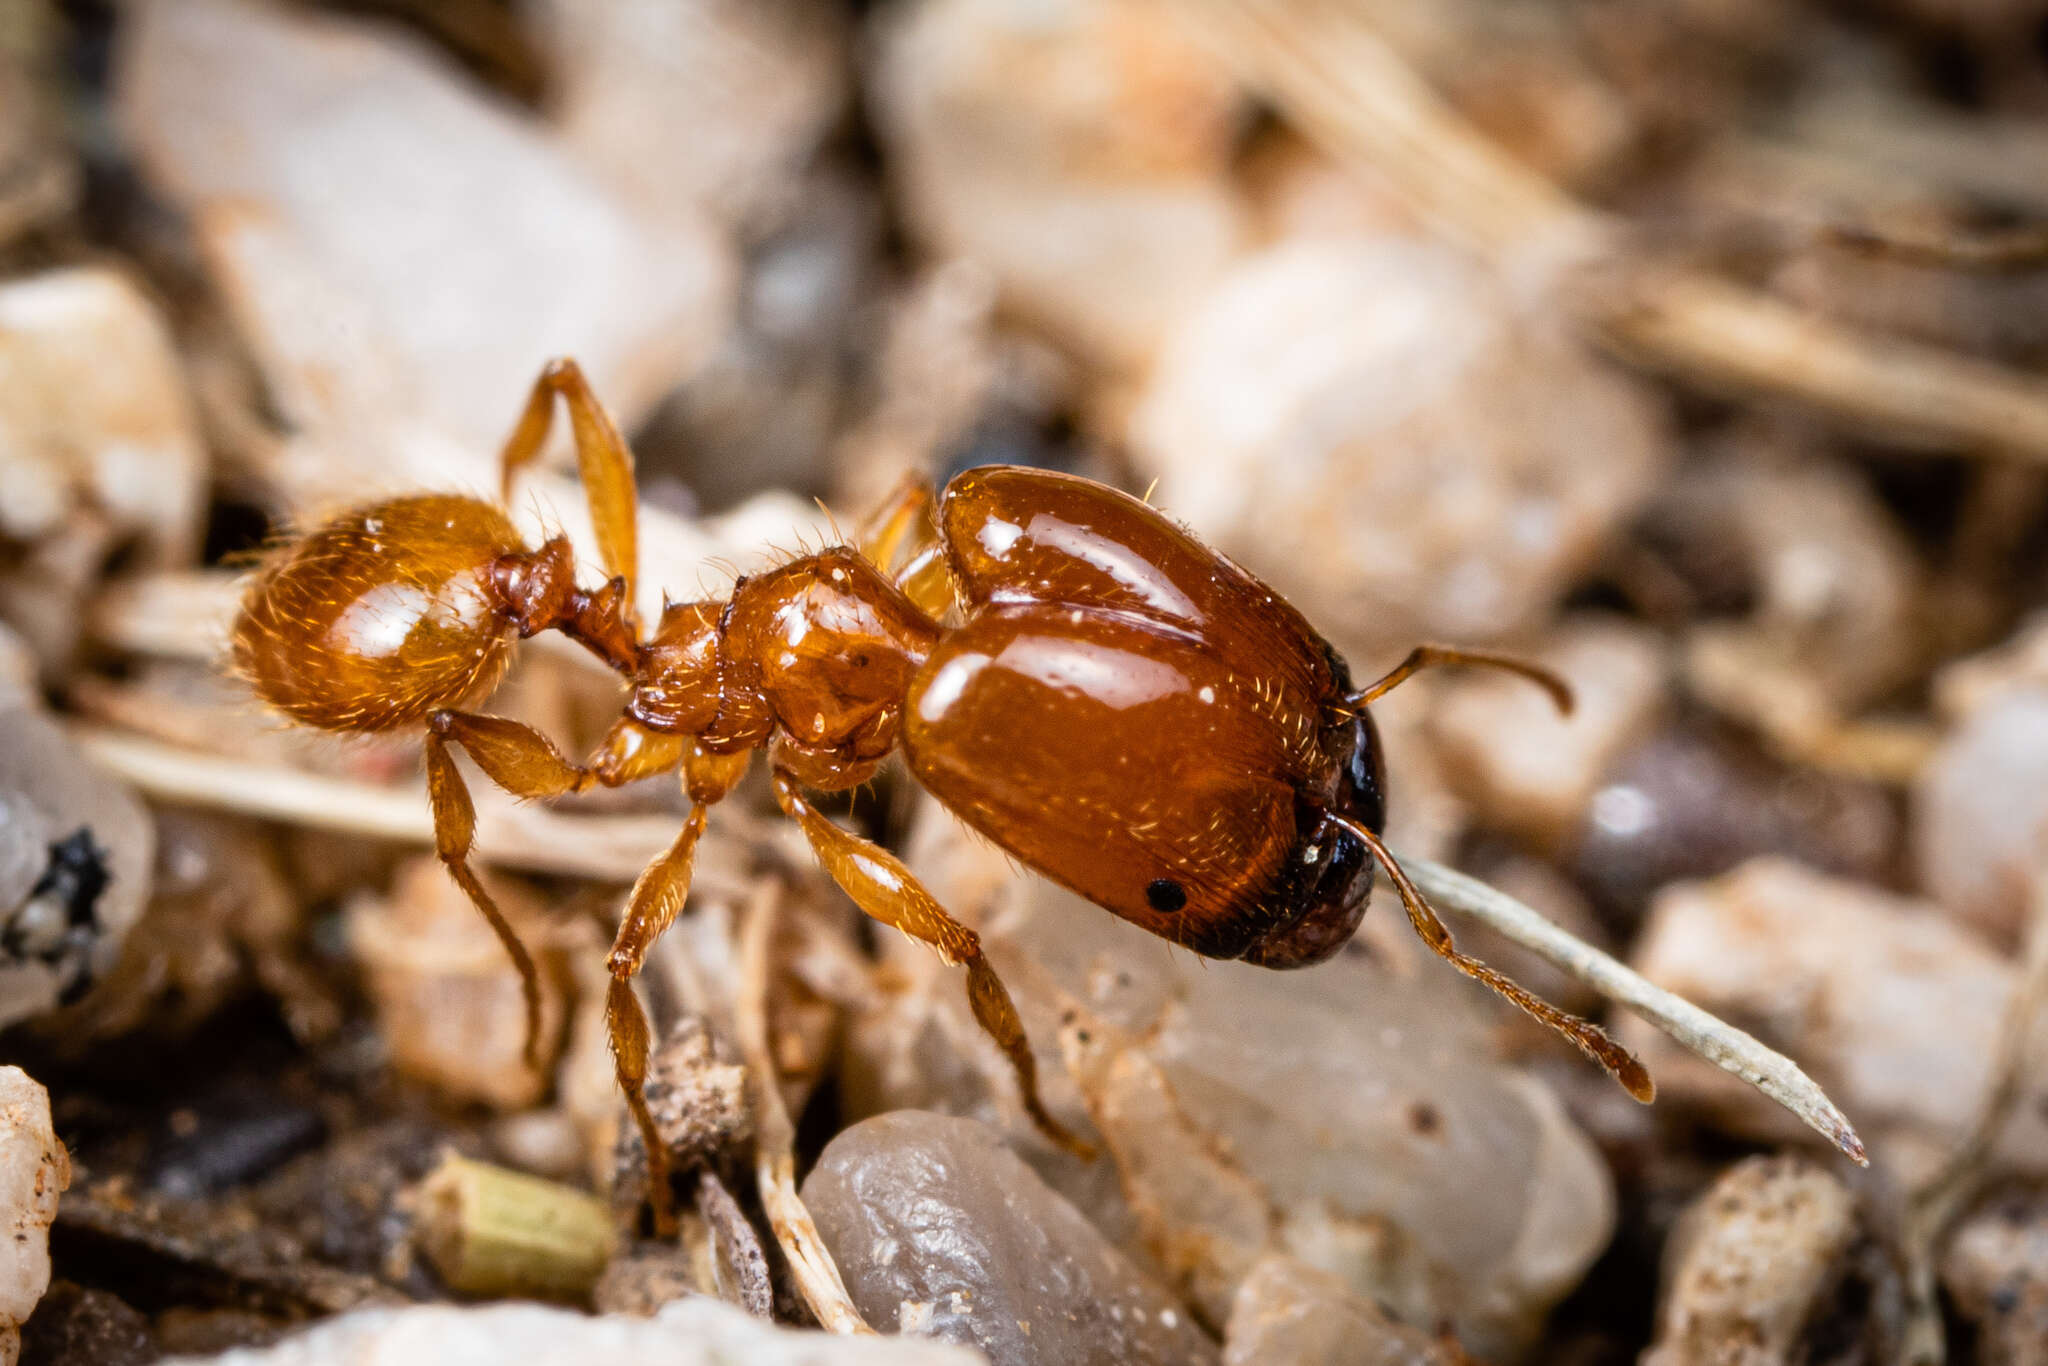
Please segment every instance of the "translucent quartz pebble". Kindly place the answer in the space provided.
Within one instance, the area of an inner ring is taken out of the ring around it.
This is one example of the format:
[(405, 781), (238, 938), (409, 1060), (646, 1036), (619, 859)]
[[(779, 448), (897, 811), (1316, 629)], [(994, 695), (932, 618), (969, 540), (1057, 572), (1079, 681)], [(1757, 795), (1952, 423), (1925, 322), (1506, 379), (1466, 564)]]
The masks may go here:
[(1264, 1366), (1282, 1362), (1292, 1366), (1454, 1366), (1461, 1359), (1454, 1349), (1419, 1329), (1395, 1323), (1371, 1301), (1350, 1292), (1342, 1281), (1281, 1254), (1262, 1259), (1238, 1289), (1227, 1329), (1224, 1366)]
[(630, 1363), (634, 1366), (722, 1366), (739, 1361), (758, 1366), (975, 1366), (974, 1354), (940, 1344), (906, 1344), (777, 1327), (717, 1301), (701, 1297), (676, 1301), (651, 1319), (611, 1315), (597, 1316), (531, 1304), (505, 1304), (473, 1308), (436, 1304), (358, 1311), (327, 1320), (272, 1347), (237, 1349), (210, 1358), (173, 1358), (170, 1366), (409, 1366), (419, 1363), (460, 1366), (515, 1362), (523, 1366), (585, 1366), (589, 1363)]
[(1384, 236), (1280, 244), (1240, 260), (1178, 323), (1162, 347), (1128, 430), (1139, 487), (1156, 477), (1155, 502), (1278, 588), (1339, 644), (1370, 644), (1392, 651), (1429, 638), (1474, 643), (1534, 627), (1597, 555), (1606, 535), (1652, 488), (1668, 452), (1653, 399), (1519, 303), (1497, 280), (1448, 247), (1421, 237)]
[(860, 1311), (877, 1329), (976, 1345), (998, 1366), (1057, 1363), (1061, 1366), (1137, 1366), (1216, 1362), (1217, 1350), (1179, 1303), (1107, 1242), (1088, 1220), (1008, 1149), (994, 1130), (975, 1121), (915, 1111), (899, 1111), (865, 1120), (835, 1137), (802, 1187), (803, 1196)]
[(1950, 913), (2004, 946), (2016, 945), (2048, 841), (2048, 785), (2040, 781), (2048, 766), (2048, 690), (2024, 688), (1993, 701), (1969, 717), (1945, 741), (1918, 780), (1913, 794), (1915, 853), (1922, 886)]
[(1353, 951), (1298, 973), (1199, 959), (1039, 879), (1021, 878), (985, 846), (952, 837), (952, 818), (935, 815), (917, 840), (912, 865), (946, 905), (986, 908), (981, 925), (1038, 1050), (1048, 1103), (1063, 1119), (1094, 1126), (1106, 1156), (1092, 1165), (1047, 1152), (1018, 1113), (1008, 1073), (985, 1080), (957, 976), (915, 945), (888, 960), (911, 983), (856, 1023), (849, 1035), (861, 1068), (856, 1103), (866, 1108), (957, 1108), (1004, 1125), (1019, 1151), (1113, 1242), (1146, 1255), (1208, 1324), (1228, 1321), (1236, 1289), (1262, 1255), (1279, 1250), (1336, 1276), (1407, 1324), (1452, 1327), (1469, 1353), (1503, 1360), (1525, 1347), (1607, 1244), (1615, 1215), (1613, 1183), (1598, 1153), (1544, 1085), (1499, 1061), (1491, 995), (1425, 953), (1382, 886)]
[[(1945, 1160), (1982, 1104), (2016, 977), (2015, 966), (1929, 903), (1820, 873), (1786, 859), (1759, 858), (1711, 881), (1675, 885), (1658, 894), (1631, 963), (1649, 979), (1724, 1018), (1743, 1022), (1801, 1064), (1852, 1117), (1877, 1162), (1908, 1179), (1923, 1178)], [(1660, 1105), (1706, 1115), (1720, 1129), (1767, 1141), (1802, 1142), (1812, 1135), (1751, 1088), (1630, 1017), (1619, 1030), (1623, 1041), (1636, 1046), (1660, 1085)], [(2048, 1087), (2036, 1068), (2021, 1079), (2026, 1092), (1992, 1152), (1993, 1165), (2038, 1174), (2048, 1169)]]

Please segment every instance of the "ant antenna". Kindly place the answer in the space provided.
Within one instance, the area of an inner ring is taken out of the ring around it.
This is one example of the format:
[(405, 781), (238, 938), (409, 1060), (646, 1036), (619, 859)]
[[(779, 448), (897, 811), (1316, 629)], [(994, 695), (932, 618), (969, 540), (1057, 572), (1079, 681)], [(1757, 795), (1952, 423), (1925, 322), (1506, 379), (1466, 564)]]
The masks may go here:
[(1376, 833), (1356, 820), (1331, 812), (1328, 817), (1350, 830), (1363, 841), (1396, 886), (1414, 930), (1428, 947), (1463, 973), (1483, 983), (1534, 1018), (1563, 1035), (1608, 1072), (1636, 1101), (1646, 1104), (1653, 1102), (1657, 1088), (1640, 1061), (1597, 1026), (1547, 1003), (1483, 962), (1457, 951), (1449, 931)]
[(1344, 699), (1356, 712), (1425, 668), (1443, 665), (1473, 665), (1497, 668), (1514, 673), (1535, 683), (1547, 693), (1562, 715), (1571, 716), (1575, 703), (1572, 687), (1562, 677), (1547, 668), (1513, 656), (1430, 645), (1418, 646), (1393, 670), (1366, 687), (1345, 695)]

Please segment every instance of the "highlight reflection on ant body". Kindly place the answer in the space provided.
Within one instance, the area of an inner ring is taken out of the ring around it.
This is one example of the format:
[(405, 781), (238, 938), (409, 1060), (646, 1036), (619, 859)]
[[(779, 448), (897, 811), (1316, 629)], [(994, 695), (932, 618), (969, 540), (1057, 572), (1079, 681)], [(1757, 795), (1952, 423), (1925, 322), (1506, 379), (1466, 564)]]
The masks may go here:
[[(964, 966), (974, 1017), (1010, 1058), (1024, 1107), (1050, 1138), (1084, 1150), (1039, 1103), (1032, 1055), (1015, 1007), (972, 931), (946, 912), (891, 853), (832, 824), (804, 793), (855, 787), (900, 746), (916, 778), (952, 811), (1021, 861), (1134, 924), (1204, 955), (1291, 969), (1328, 959), (1353, 935), (1378, 865), (1386, 869), (1418, 933), (1433, 950), (1576, 1042), (1642, 1100), (1653, 1093), (1642, 1065), (1594, 1026), (1541, 1002), (1502, 975), (1464, 955), (1381, 842), (1386, 778), (1367, 704), (1421, 668), (1449, 661), (1503, 666), (1533, 679), (1569, 708), (1566, 686), (1531, 664), (1423, 646), (1376, 683), (1354, 690), (1344, 660), (1275, 592), (1138, 500), (1087, 479), (1026, 468), (972, 468), (939, 493), (908, 487), (850, 547), (826, 549), (737, 582), (726, 599), (672, 604), (645, 635), (632, 609), (637, 553), (632, 455), (573, 361), (546, 367), (502, 456), (505, 489), (545, 443), (558, 396), (566, 403), (608, 584), (579, 589), (565, 537), (528, 549), (498, 505), (449, 493), (396, 497), (346, 513), (289, 545), (252, 583), (234, 634), (237, 662), (265, 701), (312, 727), (357, 732), (421, 725), (439, 857), (504, 942), (526, 985), (529, 1060), (536, 1050), (540, 998), (532, 960), (469, 867), (475, 811), (449, 746), (461, 745), (489, 779), (519, 798), (546, 798), (679, 770), (692, 807), (675, 841), (636, 881), (611, 951), (607, 1017), (620, 1083), (647, 1147), (658, 1219), (670, 1217), (666, 1157), (643, 1098), (650, 1030), (630, 984), (651, 945), (683, 907), (706, 814), (767, 748), (777, 803), (800, 824), (822, 864), (862, 910)], [(498, 682), (514, 638), (557, 629), (592, 651), (630, 684), (624, 712), (587, 766), (573, 764), (530, 727), (466, 710)]]

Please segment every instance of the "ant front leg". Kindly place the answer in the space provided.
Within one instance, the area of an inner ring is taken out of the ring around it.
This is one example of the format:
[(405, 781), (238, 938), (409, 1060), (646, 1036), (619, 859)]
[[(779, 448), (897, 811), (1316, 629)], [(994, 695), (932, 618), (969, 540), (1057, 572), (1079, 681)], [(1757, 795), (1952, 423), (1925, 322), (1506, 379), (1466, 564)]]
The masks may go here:
[(967, 994), (976, 1021), (1007, 1055), (1016, 1076), (1023, 1106), (1044, 1135), (1062, 1147), (1085, 1158), (1093, 1158), (1093, 1149), (1061, 1126), (1044, 1107), (1037, 1091), (1036, 1066), (1020, 1017), (1004, 985), (987, 960), (976, 933), (947, 913), (899, 860), (876, 844), (848, 833), (824, 817), (803, 797), (795, 774), (779, 763), (773, 775), (774, 792), (783, 811), (799, 823), (821, 864), (864, 913), (933, 947), (946, 962), (967, 967)]
[(632, 617), (632, 585), (637, 573), (637, 500), (632, 452), (574, 360), (560, 357), (547, 363), (534, 385), (525, 408), (501, 454), (501, 499), (509, 504), (512, 484), (519, 470), (538, 456), (551, 430), (556, 396), (563, 398), (569, 412), (582, 484), (586, 493), (605, 574), (624, 581), (625, 615)]
[(907, 475), (895, 494), (862, 529), (858, 541), (861, 554), (886, 575), (923, 613), (937, 619), (952, 605), (954, 596), (952, 573), (933, 518), (934, 495), (931, 483), (918, 474)]
[(934, 495), (930, 482), (920, 475), (913, 473), (905, 476), (891, 496), (863, 525), (857, 536), (858, 550), (867, 560), (885, 574), (890, 573), (907, 546), (921, 546), (934, 540), (931, 517)]
[(673, 923), (686, 901), (692, 877), (695, 849), (706, 824), (709, 808), (728, 794), (746, 772), (752, 754), (746, 750), (732, 756), (711, 754), (690, 740), (682, 756), (685, 788), (693, 806), (672, 846), (642, 872), (632, 890), (607, 962), (612, 978), (607, 994), (606, 1019), (618, 1080), (644, 1144), (648, 1164), (649, 1190), (659, 1235), (666, 1237), (674, 1231), (676, 1221), (667, 1150), (644, 1097), (651, 1043), (650, 1025), (631, 985), (657, 938)]
[(467, 862), (473, 847), (476, 821), (473, 801), (448, 747), (451, 741), (462, 745), (490, 779), (500, 787), (520, 798), (552, 797), (587, 789), (593, 778), (588, 771), (568, 762), (542, 734), (508, 719), (442, 709), (431, 715), (424, 749), (438, 855), (452, 877), (487, 920), (519, 972), (526, 1009), (525, 1060), (528, 1066), (538, 1068), (541, 1021), (541, 999), (538, 973), (532, 957)]

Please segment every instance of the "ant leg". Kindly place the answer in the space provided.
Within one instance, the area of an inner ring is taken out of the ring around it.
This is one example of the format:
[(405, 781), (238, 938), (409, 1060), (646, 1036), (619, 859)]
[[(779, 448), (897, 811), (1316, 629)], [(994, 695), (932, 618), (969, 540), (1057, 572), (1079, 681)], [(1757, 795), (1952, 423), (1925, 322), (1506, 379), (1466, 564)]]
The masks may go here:
[(657, 1231), (663, 1238), (673, 1233), (676, 1221), (667, 1149), (647, 1105), (644, 1094), (651, 1043), (650, 1024), (632, 989), (632, 981), (654, 943), (676, 918), (685, 903), (692, 878), (695, 848), (705, 827), (710, 806), (721, 800), (742, 777), (752, 756), (747, 751), (731, 756), (711, 755), (692, 742), (682, 759), (686, 789), (693, 806), (673, 845), (643, 871), (629, 896), (607, 964), (612, 977), (607, 993), (606, 1019), (618, 1080), (642, 1139), (648, 1162), (649, 1194), (654, 1209)]
[(520, 974), (526, 1013), (526, 1035), (523, 1052), (527, 1066), (538, 1068), (541, 1015), (540, 981), (533, 959), (467, 862), (474, 843), (475, 815), (474, 803), (447, 747), (450, 741), (461, 744), (495, 785), (521, 798), (550, 797), (588, 788), (592, 775), (565, 760), (546, 738), (525, 725), (502, 718), (445, 710), (430, 715), (425, 750), (430, 804), (433, 812), (438, 855), (455, 881), (487, 920)]
[(1466, 975), (1480, 981), (1537, 1020), (1566, 1037), (1609, 1073), (1638, 1101), (1646, 1104), (1655, 1099), (1655, 1085), (1640, 1061), (1597, 1026), (1541, 1000), (1502, 973), (1455, 949), (1452, 935), (1376, 834), (1359, 822), (1337, 818), (1362, 840), (1394, 883), (1415, 931), (1428, 947)]
[(931, 518), (934, 495), (931, 485), (923, 476), (913, 473), (905, 476), (893, 494), (860, 529), (856, 540), (860, 553), (885, 575), (889, 573), (907, 545), (922, 545), (934, 539)]
[(932, 518), (934, 495), (930, 483), (915, 473), (906, 477), (896, 494), (862, 530), (859, 542), (862, 555), (887, 575), (908, 550), (900, 569), (894, 569), (891, 582), (928, 616), (939, 619), (954, 605), (955, 593), (951, 566)]
[(977, 933), (950, 916), (891, 853), (832, 824), (802, 797), (795, 775), (778, 765), (774, 774), (774, 790), (781, 809), (799, 823), (822, 865), (864, 913), (935, 948), (946, 962), (967, 967), (967, 993), (976, 1021), (1006, 1054), (1017, 1077), (1022, 1104), (1036, 1125), (1049, 1139), (1082, 1157), (1093, 1157), (1093, 1149), (1066, 1130), (1045, 1110), (1037, 1091), (1035, 1060), (1013, 1001), (984, 954)]
[(951, 565), (943, 545), (935, 543), (924, 548), (911, 558), (898, 573), (893, 582), (921, 611), (935, 620), (942, 618), (955, 602), (955, 583)]
[(1547, 668), (1512, 656), (1422, 644), (1414, 648), (1402, 662), (1377, 681), (1346, 696), (1345, 701), (1356, 707), (1367, 705), (1424, 668), (1442, 665), (1478, 665), (1503, 669), (1531, 680), (1546, 691), (1562, 714), (1572, 714), (1574, 703), (1572, 690), (1565, 680)]
[(625, 612), (631, 616), (631, 588), (637, 573), (637, 505), (632, 452), (611, 418), (596, 397), (574, 359), (560, 358), (548, 362), (535, 382), (526, 405), (501, 454), (501, 498), (508, 503), (515, 475), (539, 454), (552, 428), (555, 398), (559, 395), (567, 406), (574, 436), (580, 476), (588, 501), (605, 574), (624, 581)]

